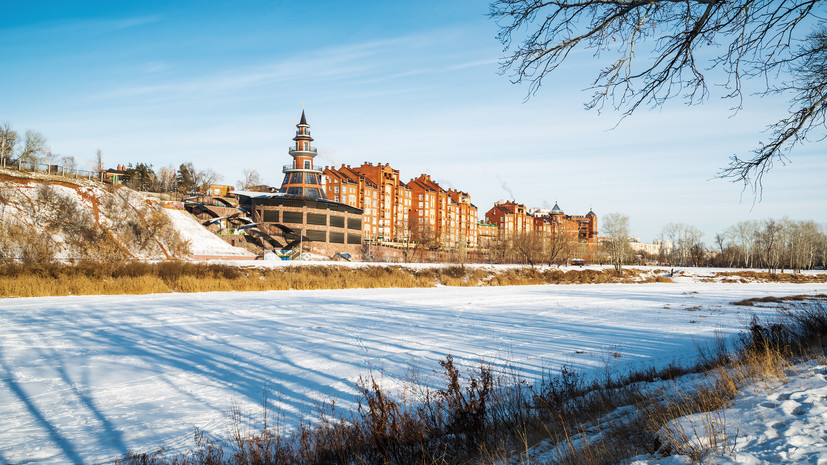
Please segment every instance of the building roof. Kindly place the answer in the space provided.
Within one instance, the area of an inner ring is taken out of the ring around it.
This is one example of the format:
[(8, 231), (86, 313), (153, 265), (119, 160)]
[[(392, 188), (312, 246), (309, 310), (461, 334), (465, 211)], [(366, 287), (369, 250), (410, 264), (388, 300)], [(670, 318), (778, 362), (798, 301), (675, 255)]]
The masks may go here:
[(303, 109), (299, 125), (308, 125), (307, 121), (306, 120), (305, 112)]
[(283, 197), (285, 194), (278, 192), (263, 192), (242, 190), (238, 190), (227, 193), (238, 197), (261, 198)]
[(551, 211), (551, 214), (563, 214), (564, 212), (560, 208), (556, 202), (555, 204)]

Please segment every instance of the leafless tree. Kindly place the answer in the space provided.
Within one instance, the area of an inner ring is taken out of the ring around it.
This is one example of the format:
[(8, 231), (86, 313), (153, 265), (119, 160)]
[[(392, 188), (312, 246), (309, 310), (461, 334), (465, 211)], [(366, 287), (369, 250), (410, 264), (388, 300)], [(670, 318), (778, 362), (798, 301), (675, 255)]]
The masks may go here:
[(762, 226), (757, 233), (757, 248), (764, 264), (770, 273), (774, 273), (782, 266), (783, 260), (784, 244), (785, 240), (784, 236), (785, 232), (784, 225), (776, 220), (770, 219), (763, 222)]
[(0, 127), (0, 160), (7, 162), (10, 160), (15, 148), (18, 135), (15, 131), (11, 129), (8, 122), (4, 122)]
[(560, 230), (555, 230), (545, 238), (543, 250), (546, 257), (550, 265), (555, 262), (566, 263), (574, 255), (577, 249), (578, 241), (577, 234), (568, 231)]
[(818, 226), (812, 221), (794, 221), (786, 220), (784, 223), (786, 244), (785, 245), (786, 251), (784, 255), (788, 261), (788, 268), (795, 272), (799, 272), (803, 269), (811, 269), (815, 262), (818, 248), (819, 236)]
[(731, 236), (734, 244), (737, 248), (740, 258), (739, 266), (748, 268), (754, 265), (755, 245), (757, 233), (759, 226), (756, 221), (741, 221), (727, 230), (727, 234)]
[(46, 139), (39, 132), (31, 130), (27, 130), (24, 136), (23, 146), (19, 156), (19, 160), (25, 163), (37, 164), (38, 163), (47, 156), (48, 150), (46, 146)]
[(155, 178), (158, 184), (157, 189), (162, 192), (172, 192), (176, 190), (177, 179), (175, 168), (171, 165), (167, 167), (162, 167), (157, 170)]
[(490, 15), (500, 26), (499, 40), (504, 44), (507, 55), (502, 62), (502, 73), (513, 72), (513, 82), (528, 82), (530, 96), (539, 90), (545, 77), (563, 64), (573, 51), (584, 49), (591, 50), (608, 64), (597, 74), (591, 88), (594, 92), (586, 108), (601, 110), (607, 104), (629, 116), (641, 105), (659, 106), (672, 97), (684, 98), (690, 104), (700, 103), (709, 95), (704, 73), (714, 70), (723, 72), (726, 97), (734, 99), (734, 109), (740, 109), (743, 101), (742, 80), (752, 78), (766, 83), (765, 92), (789, 95), (790, 113), (773, 125), (769, 139), (754, 149), (751, 158), (732, 157), (730, 165), (718, 174), (760, 191), (762, 177), (776, 161), (784, 162), (786, 155), (795, 144), (803, 141), (813, 129), (824, 130), (827, 111), (827, 39), (823, 25), (824, 2), (817, 0), (591, 0), (496, 0), (491, 4)]
[(814, 263), (819, 265), (823, 268), (827, 268), (827, 225), (822, 225), (819, 229), (819, 234), (816, 240), (816, 257)]
[(99, 180), (103, 181), (103, 174), (106, 170), (101, 149), (97, 149), (96, 156), (93, 169), (96, 173)]
[(261, 185), (259, 173), (254, 169), (243, 169), (242, 172), (244, 179), (237, 181), (237, 188), (244, 190), (250, 190), (253, 186)]
[(543, 259), (543, 244), (539, 235), (534, 232), (522, 232), (515, 235), (511, 242), (512, 249), (520, 258), (523, 264), (527, 264), (533, 267), (537, 263)]
[(671, 241), (673, 245), (673, 262), (676, 261), (686, 267), (691, 261), (693, 248), (698, 246), (703, 247), (700, 241), (703, 236), (702, 232), (694, 226), (681, 223), (669, 223), (663, 229), (661, 235), (663, 239)]
[(616, 271), (620, 272), (623, 264), (628, 258), (630, 253), (629, 240), (629, 217), (618, 213), (611, 213), (604, 216), (603, 221), (603, 231), (609, 240), (603, 244)]
[(205, 192), (209, 185), (214, 184), (222, 179), (224, 177), (209, 168), (205, 168), (207, 169), (196, 171), (196, 186), (201, 192)]
[(67, 155), (60, 158), (60, 163), (66, 171), (74, 171), (77, 165), (76, 160), (74, 156)]
[(434, 250), (439, 249), (440, 245), (436, 232), (427, 224), (421, 225), (418, 221), (416, 217), (410, 217), (408, 223), (408, 229), (402, 244), (401, 250), (404, 262), (408, 263), (414, 260), (426, 250)]

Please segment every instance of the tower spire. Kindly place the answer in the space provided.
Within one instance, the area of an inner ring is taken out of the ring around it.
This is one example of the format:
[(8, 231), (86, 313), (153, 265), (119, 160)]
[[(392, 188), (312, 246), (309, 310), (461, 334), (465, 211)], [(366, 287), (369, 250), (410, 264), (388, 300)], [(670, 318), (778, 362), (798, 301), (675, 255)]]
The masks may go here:
[(283, 166), (284, 179), (280, 191), (286, 194), (314, 198), (326, 199), (321, 180), (322, 170), (314, 168), (313, 163), (314, 159), (317, 154), (317, 149), (311, 146), (314, 139), (310, 136), (310, 126), (307, 121), (304, 109), (303, 108), (300, 121), (296, 126), (297, 130), (294, 139), (295, 145), (287, 150), (293, 159), (293, 164)]

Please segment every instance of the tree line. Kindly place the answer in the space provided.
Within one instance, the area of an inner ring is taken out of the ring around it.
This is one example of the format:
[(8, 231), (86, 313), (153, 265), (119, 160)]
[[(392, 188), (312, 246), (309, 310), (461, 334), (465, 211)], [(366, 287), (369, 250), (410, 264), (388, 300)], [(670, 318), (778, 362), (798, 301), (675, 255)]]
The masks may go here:
[(796, 221), (788, 218), (742, 221), (713, 236), (714, 245), (710, 248), (702, 242), (703, 234), (697, 227), (683, 223), (670, 223), (665, 226), (660, 235), (660, 247), (657, 254), (647, 254), (643, 252), (634, 252), (628, 240), (628, 217), (617, 214), (608, 214), (603, 220), (603, 236), (607, 238), (602, 244), (602, 253), (618, 270), (622, 264), (638, 263), (642, 259), (654, 260), (661, 264), (673, 266), (705, 266), (767, 269), (770, 273), (789, 271), (797, 272), (817, 268), (827, 268), (827, 228), (811, 220)]
[(68, 169), (75, 170), (77, 163), (73, 156), (56, 154), (48, 146), (45, 138), (39, 131), (27, 130), (22, 135), (11, 128), (8, 122), (0, 124), (0, 165), (14, 165), (21, 163), (29, 165), (50, 164), (59, 163)]
[(123, 167), (124, 174), (122, 175), (121, 182), (128, 187), (139, 191), (165, 193), (175, 192), (188, 193), (201, 193), (206, 192), (209, 186), (220, 181), (223, 177), (210, 168), (202, 169), (197, 169), (192, 162), (181, 163), (176, 169), (173, 165), (153, 169), (152, 164), (139, 162), (134, 164), (131, 163)]
[[(165, 193), (175, 192), (188, 193), (206, 192), (209, 185), (219, 182), (223, 177), (210, 168), (199, 169), (191, 162), (181, 163), (177, 168), (173, 165), (155, 168), (150, 164), (143, 161), (120, 166), (124, 172), (120, 177), (120, 182), (133, 189), (143, 191)], [(39, 165), (58, 164), (68, 171), (78, 169), (77, 162), (74, 156), (57, 154), (48, 146), (46, 137), (38, 131), (28, 130), (21, 134), (11, 128), (7, 121), (0, 125), (0, 166), (10, 167), (23, 165), (35, 169)], [(244, 189), (256, 188), (260, 182), (258, 173), (254, 170), (248, 169), (243, 171), (244, 180), (238, 181), (238, 187)], [(102, 151), (98, 149), (92, 162), (91, 170), (99, 179), (103, 179), (103, 174), (106, 170)]]

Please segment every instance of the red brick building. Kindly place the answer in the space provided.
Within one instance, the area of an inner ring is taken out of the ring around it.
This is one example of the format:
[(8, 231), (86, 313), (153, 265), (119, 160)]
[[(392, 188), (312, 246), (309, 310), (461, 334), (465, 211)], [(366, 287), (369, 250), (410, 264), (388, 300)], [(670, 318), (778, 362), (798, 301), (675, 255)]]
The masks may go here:
[(428, 175), (423, 174), (418, 177), (409, 181), (407, 185), (412, 190), (411, 226), (414, 236), (428, 236), (432, 240), (448, 246), (462, 245), (476, 247), (478, 243), (478, 226), (477, 209), (470, 201), (470, 197), (467, 193), (455, 190), (445, 190)]
[(327, 177), (325, 188), (328, 198), (363, 210), (362, 234), (365, 239), (373, 240), (380, 236), (379, 219), (379, 200), (380, 196), (379, 187), (372, 181), (348, 165), (344, 165), (338, 169), (325, 168), (324, 173)]
[(593, 211), (589, 211), (585, 216), (566, 215), (556, 203), (551, 210), (527, 209), (525, 205), (516, 203), (512, 201), (500, 201), (486, 213), (486, 222), (497, 224), (498, 230), (498, 237), (505, 240), (512, 239), (523, 233), (538, 233), (541, 237), (545, 237), (556, 234), (569, 234), (577, 238), (578, 242), (596, 243), (597, 237), (597, 216)]
[(510, 201), (499, 201), (485, 214), (485, 222), (497, 224), (497, 233), (498, 239), (505, 240), (509, 240), (514, 238), (523, 233), (530, 233), (534, 231), (534, 219), (529, 214), (525, 205)]

